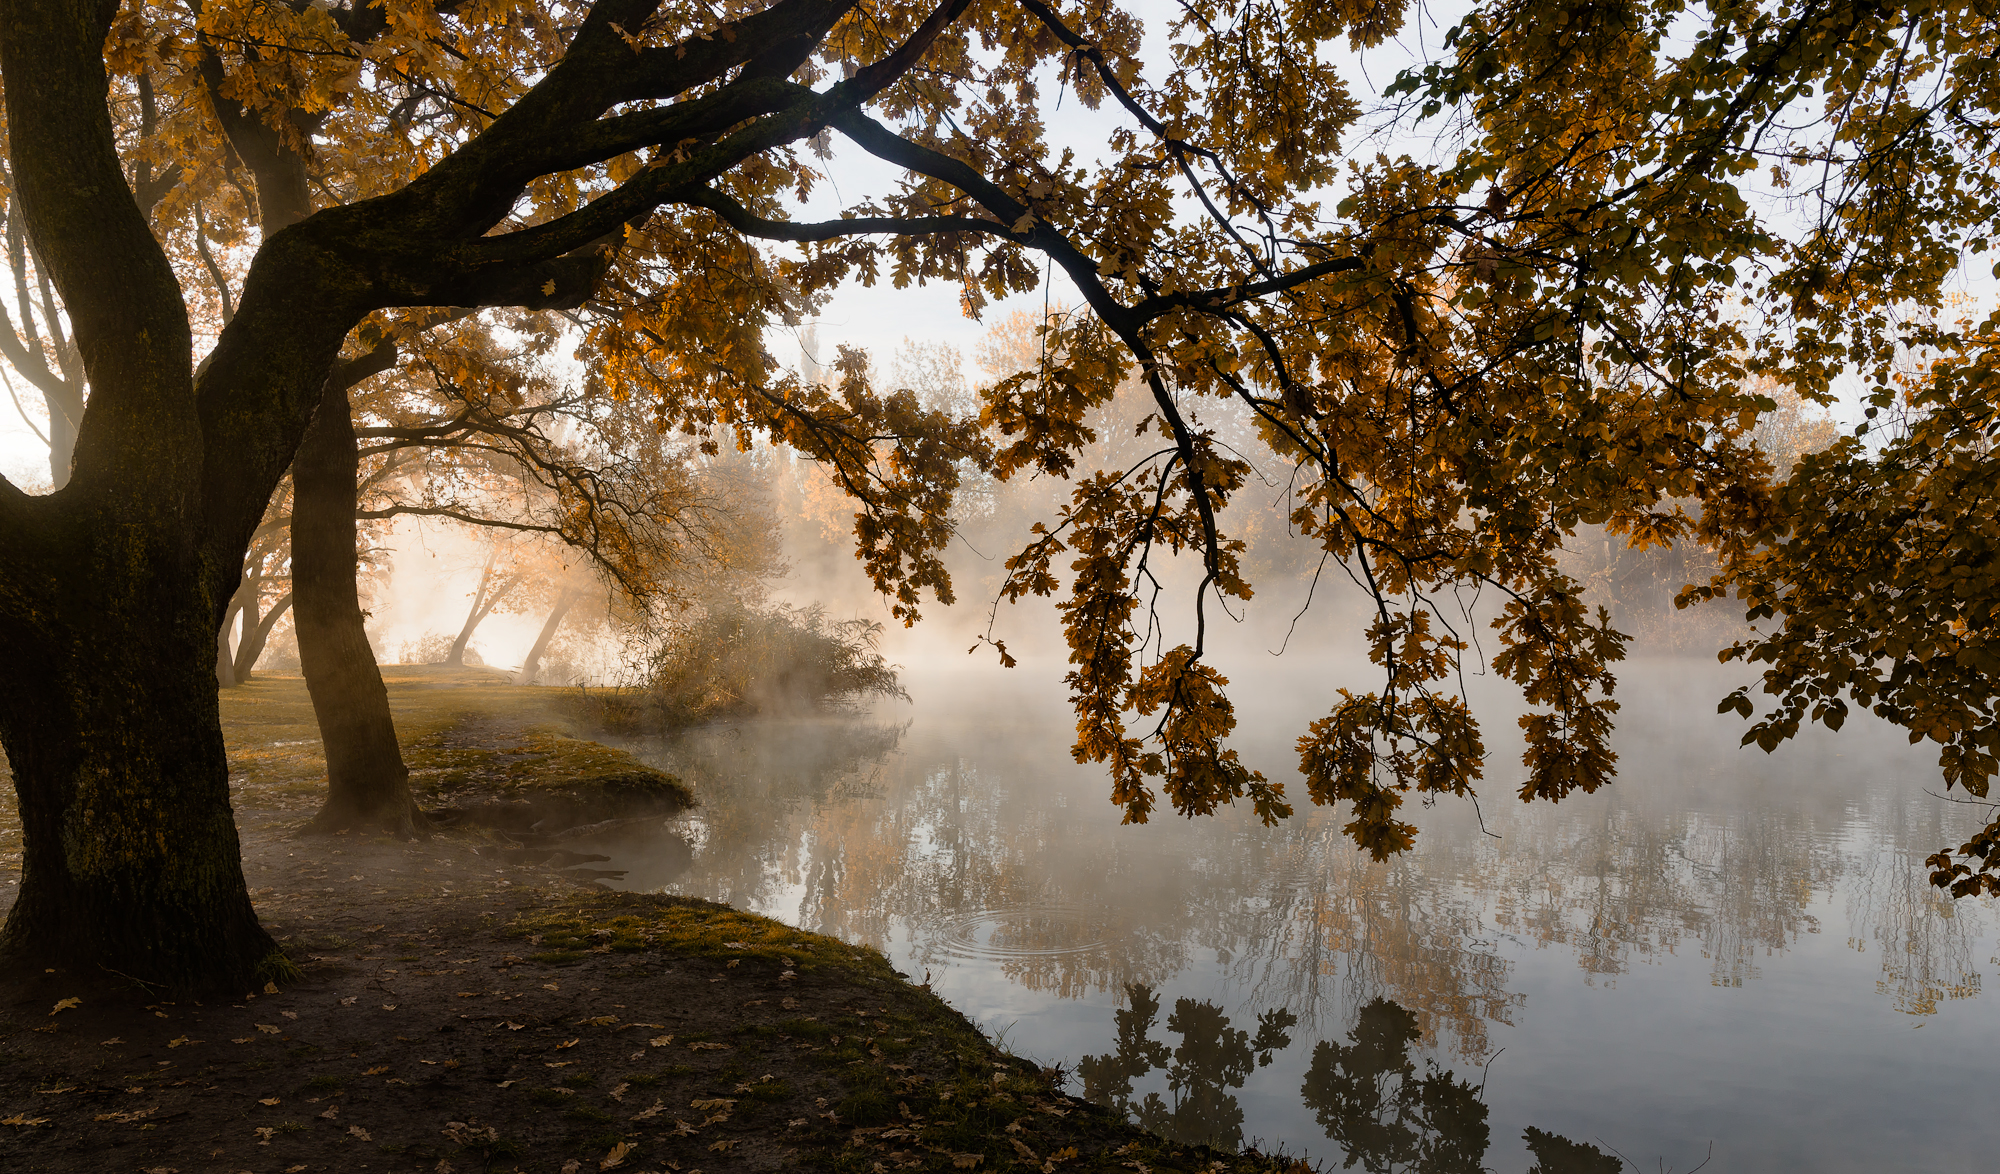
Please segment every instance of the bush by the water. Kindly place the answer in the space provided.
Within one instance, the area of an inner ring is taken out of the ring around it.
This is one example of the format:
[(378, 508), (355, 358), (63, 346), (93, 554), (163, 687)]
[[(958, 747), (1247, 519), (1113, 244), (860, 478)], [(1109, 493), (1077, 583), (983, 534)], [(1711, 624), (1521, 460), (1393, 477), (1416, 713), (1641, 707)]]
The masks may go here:
[(881, 624), (861, 619), (829, 621), (819, 606), (800, 609), (782, 605), (762, 610), (724, 604), (674, 624), (649, 666), (648, 705), (671, 725), (726, 718), (793, 713), (852, 704), (872, 696), (907, 698), (894, 669), (879, 652)]

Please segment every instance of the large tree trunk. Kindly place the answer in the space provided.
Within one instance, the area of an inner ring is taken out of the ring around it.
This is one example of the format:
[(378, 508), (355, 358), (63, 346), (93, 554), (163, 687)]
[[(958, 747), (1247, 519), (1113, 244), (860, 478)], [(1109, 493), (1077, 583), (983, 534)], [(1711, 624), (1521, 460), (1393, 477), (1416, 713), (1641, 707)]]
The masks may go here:
[(21, 563), (48, 568), (39, 578), (51, 605), (37, 624), (8, 626), (8, 670), (0, 679), (0, 733), (13, 773), (25, 840), (19, 895), (0, 934), (0, 950), (11, 967), (34, 975), (53, 967), (79, 984), (124, 976), (170, 990), (241, 995), (277, 948), (259, 925), (245, 888), (212, 667), (218, 604), (211, 601), (191, 547), (106, 525), (79, 528), (41, 550), (10, 551)]
[(367, 638), (356, 586), (356, 489), (360, 458), (343, 380), (334, 377), (295, 457), (292, 532), (293, 603), (301, 663), (325, 748), (329, 788), (325, 804), (304, 831), (381, 830), (405, 837), (428, 835), (428, 825), (412, 797), (381, 675)]
[(560, 592), (553, 608), (538, 636), (523, 662), (520, 672), (519, 683), (526, 685), (534, 684), (539, 672), (541, 659), (567, 613), (582, 596), (582, 592), (572, 588), (564, 588)]

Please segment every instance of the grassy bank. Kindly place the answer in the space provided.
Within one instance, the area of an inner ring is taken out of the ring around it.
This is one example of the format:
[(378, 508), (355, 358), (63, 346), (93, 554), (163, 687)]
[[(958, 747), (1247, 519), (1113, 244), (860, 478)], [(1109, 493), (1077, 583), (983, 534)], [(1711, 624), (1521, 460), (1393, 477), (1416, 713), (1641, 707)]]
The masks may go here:
[[(881, 954), (703, 900), (604, 891), (557, 872), (492, 855), (492, 833), (454, 829), (417, 844), (342, 835), (301, 841), (289, 834), (319, 803), (321, 752), (302, 684), (277, 677), (223, 695), (245, 869), (260, 916), (303, 972), (298, 982), (207, 1005), (163, 1002), (139, 989), (104, 989), (102, 976), (55, 974), (0, 1001), (0, 1168), (45, 1171), (357, 1171), (673, 1172), (806, 1169), (872, 1174), (893, 1170), (1242, 1172), (1287, 1169), (1281, 1160), (1172, 1144), (1065, 1094), (1060, 1076), (1002, 1051), (942, 1000), (893, 971)], [(457, 796), (539, 794), (617, 778), (680, 786), (616, 750), (590, 742), (563, 713), (562, 691), (516, 688), (485, 672), (392, 668), (385, 673), (418, 788), (438, 804)]]

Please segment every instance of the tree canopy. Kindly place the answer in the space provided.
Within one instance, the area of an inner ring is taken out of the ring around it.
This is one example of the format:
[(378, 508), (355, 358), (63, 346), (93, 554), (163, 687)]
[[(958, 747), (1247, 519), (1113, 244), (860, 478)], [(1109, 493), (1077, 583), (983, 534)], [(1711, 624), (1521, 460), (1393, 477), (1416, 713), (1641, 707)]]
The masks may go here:
[[(203, 0), (157, 3), (8, 3), (0, 27), (11, 211), (56, 295), (88, 394), (65, 487), (42, 497), (0, 484), (0, 641), (16, 662), (59, 665), (60, 687), (8, 685), (0, 724), (22, 788), (28, 872), (6, 941), (23, 951), (58, 893), (122, 891), (167, 865), (129, 820), (147, 772), (185, 772), (171, 803), (220, 794), (225, 771), (181, 647), (200, 635), (204, 673), (247, 546), (337, 364), (451, 306), (568, 314), (591, 379), (710, 446), (770, 438), (824, 463), (857, 503), (856, 551), (905, 623), (953, 590), (940, 555), (965, 475), (1068, 477), (1070, 499), (1008, 564), (1007, 596), (1058, 595), (1082, 760), (1101, 761), (1130, 820), (1248, 800), (1268, 820), (1290, 812), (1285, 789), (1237, 760), (1227, 682), (1210, 663), (1217, 614), (1250, 596), (1241, 540), (1218, 522), (1253, 468), (1209, 423), (1226, 402), (1251, 411), (1271, 457), (1296, 469), (1291, 523), (1372, 593), (1375, 688), (1337, 691), (1298, 745), (1309, 798), (1352, 806), (1348, 834), (1379, 857), (1408, 845), (1407, 794), (1468, 793), (1488, 769), (1482, 731), (1453, 682), (1475, 638), (1461, 588), (1498, 599), (1489, 664), (1526, 694), (1524, 799), (1593, 790), (1611, 779), (1614, 672), (1626, 640), (1557, 561), (1578, 526), (1599, 525), (1636, 546), (1698, 542), (1715, 550), (1716, 577), (1691, 595), (1739, 595), (1778, 626), (1741, 645), (1779, 701), (1751, 737), (1772, 745), (1810, 718), (1839, 722), (1844, 696), (1943, 744), (1946, 777), (1982, 795), (1993, 769), (1990, 555), (1979, 518), (1991, 481), (1990, 324), (1948, 327), (1925, 315), (1993, 222), (1996, 19), (1990, 5), (1497, 0), (1476, 6), (1376, 110), (1336, 63), (1399, 32), (1403, 5), (1197, 0), (1146, 13), (1105, 0), (790, 0), (696, 5), (647, 0)], [(824, 384), (782, 366), (765, 341), (851, 279), (954, 286), (966, 313), (1041, 286), (1050, 267), (1064, 272), (1083, 305), (1041, 327), (1038, 363), (990, 387), (975, 419), (871, 383), (861, 355), (843, 355)], [(1891, 418), (1787, 470), (1756, 442), (1775, 390), (1825, 403), (1857, 378)], [(121, 711), (132, 738), (79, 751), (110, 705), (89, 675), (159, 678), (126, 696), (201, 740), (171, 769), (135, 749), (152, 721)], [(1125, 427), (1157, 446), (1126, 467), (1084, 469), (1090, 420), (1129, 375), (1145, 389)], [(898, 169), (894, 188), (802, 220), (829, 152), (859, 152)], [(1118, 120), (1095, 157), (1051, 143), (1049, 90)], [(1157, 561), (1181, 553), (1201, 566), (1181, 642), (1160, 636)], [(1374, 112), (1441, 135), (1441, 158), (1388, 157), (1365, 145)], [(212, 244), (248, 251), (248, 272), (220, 317)], [(127, 640), (141, 600), (181, 617), (155, 640)], [(217, 855), (185, 892), (242, 888)]]

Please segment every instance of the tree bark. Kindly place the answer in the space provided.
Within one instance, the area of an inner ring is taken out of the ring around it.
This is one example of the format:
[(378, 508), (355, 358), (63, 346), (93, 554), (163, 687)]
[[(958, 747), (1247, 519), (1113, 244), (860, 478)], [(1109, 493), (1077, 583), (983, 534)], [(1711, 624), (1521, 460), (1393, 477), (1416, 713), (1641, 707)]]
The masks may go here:
[(539, 672), (541, 658), (567, 613), (582, 596), (582, 592), (572, 588), (565, 588), (560, 591), (556, 603), (521, 666), (519, 683), (526, 685), (533, 684)]
[(20, 894), (0, 935), (0, 951), (14, 968), (33, 974), (52, 967), (81, 982), (124, 976), (174, 991), (240, 994), (278, 949), (259, 923), (244, 886), (212, 665), (213, 613), (189, 568), (169, 576), (158, 563), (106, 567), (101, 587), (79, 601), (90, 622), (65, 625), (48, 647), (51, 655), (13, 662), (0, 703), (0, 729), (14, 776), (25, 840)]
[(324, 806), (302, 831), (379, 830), (407, 838), (428, 835), (429, 827), (412, 797), (381, 675), (367, 638), (356, 586), (356, 500), (359, 454), (346, 393), (347, 381), (329, 378), (323, 400), (302, 441), (293, 464), (294, 492), (292, 527), (293, 603), (301, 663), (325, 748), (329, 790)]

